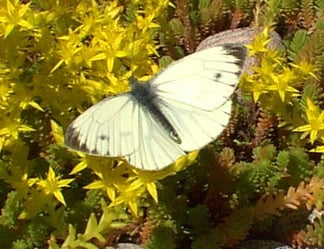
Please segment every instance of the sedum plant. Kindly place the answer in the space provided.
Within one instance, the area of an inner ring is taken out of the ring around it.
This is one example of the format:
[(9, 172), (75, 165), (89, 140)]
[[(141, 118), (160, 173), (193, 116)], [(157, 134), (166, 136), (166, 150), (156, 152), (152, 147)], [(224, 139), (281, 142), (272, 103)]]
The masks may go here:
[[(324, 61), (323, 0), (284, 1), (280, 0), (254, 1), (166, 0), (160, 1), (150, 0), (68, 0), (64, 1), (44, 0), (0, 0), (0, 195), (1, 205), (0, 228), (0, 245), (4, 248), (101, 248), (125, 241), (147, 248), (230, 248), (245, 240), (257, 238), (276, 240), (296, 246), (323, 246), (323, 158), (323, 98), (322, 89)], [(248, 45), (249, 55), (257, 61), (242, 78), (240, 86), (235, 96), (231, 122), (220, 138), (199, 153), (193, 152), (162, 171), (148, 172), (134, 169), (121, 159), (100, 158), (69, 150), (64, 144), (64, 132), (69, 123), (79, 114), (105, 96), (122, 93), (129, 89), (128, 79), (132, 76), (140, 80), (147, 80), (171, 61), (193, 52), (203, 39), (224, 30), (248, 26), (257, 31)], [(270, 48), (271, 34), (276, 30), (284, 40), (282, 46)]]

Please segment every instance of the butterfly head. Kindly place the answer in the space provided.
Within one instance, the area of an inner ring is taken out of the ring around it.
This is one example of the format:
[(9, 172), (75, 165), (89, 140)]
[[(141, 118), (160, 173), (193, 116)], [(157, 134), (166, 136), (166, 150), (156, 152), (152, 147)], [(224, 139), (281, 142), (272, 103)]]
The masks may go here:
[(138, 81), (134, 78), (130, 78), (131, 93), (139, 102), (144, 103), (142, 102), (146, 103), (146, 102), (151, 100), (154, 97), (150, 90), (150, 85), (148, 82), (144, 82)]

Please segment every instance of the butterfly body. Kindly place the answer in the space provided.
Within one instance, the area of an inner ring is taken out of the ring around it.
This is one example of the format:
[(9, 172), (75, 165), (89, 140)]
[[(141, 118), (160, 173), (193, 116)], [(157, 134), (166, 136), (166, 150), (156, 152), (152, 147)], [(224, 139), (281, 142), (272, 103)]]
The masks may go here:
[(123, 157), (132, 165), (143, 170), (160, 170), (174, 162), (178, 158), (188, 152), (199, 149), (216, 139), (226, 126), (230, 117), (231, 107), (231, 96), (238, 82), (246, 52), (244, 47), (238, 44), (226, 44), (222, 46), (207, 49), (187, 56), (171, 64), (146, 83), (130, 80), (131, 92), (107, 98), (98, 103), (87, 110), (71, 123), (66, 132), (65, 137), (66, 144), (73, 149), (80, 150), (92, 155), (114, 157)]
[(174, 129), (173, 127), (168, 120), (160, 110), (158, 106), (157, 99), (157, 95), (152, 90), (151, 86), (152, 85), (147, 82), (138, 82), (132, 79), (131, 82), (131, 93), (142, 106), (149, 111), (156, 120), (158, 122), (162, 125), (165, 130), (169, 133), (170, 137), (178, 143), (180, 143), (180, 139), (177, 133)]

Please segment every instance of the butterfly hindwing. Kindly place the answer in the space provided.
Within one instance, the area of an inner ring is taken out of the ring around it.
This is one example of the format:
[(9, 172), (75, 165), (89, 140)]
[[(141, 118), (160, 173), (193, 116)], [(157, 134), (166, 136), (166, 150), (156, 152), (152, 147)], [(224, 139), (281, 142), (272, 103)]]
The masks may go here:
[(161, 103), (160, 107), (162, 111), (177, 132), (181, 142), (180, 145), (181, 149), (187, 152), (200, 149), (217, 138), (222, 132), (225, 129), (230, 117), (231, 107), (232, 104), (230, 100), (224, 102), (220, 107), (210, 111), (187, 105), (182, 104), (176, 101), (169, 101), (165, 104)]
[(138, 115), (138, 119), (132, 121), (139, 122), (139, 130), (137, 130), (139, 138), (139, 149), (133, 153), (126, 156), (125, 157), (128, 162), (138, 168), (146, 170), (159, 170), (164, 168), (174, 162), (176, 159), (185, 154), (178, 144), (172, 140), (167, 132), (148, 110), (139, 105)]

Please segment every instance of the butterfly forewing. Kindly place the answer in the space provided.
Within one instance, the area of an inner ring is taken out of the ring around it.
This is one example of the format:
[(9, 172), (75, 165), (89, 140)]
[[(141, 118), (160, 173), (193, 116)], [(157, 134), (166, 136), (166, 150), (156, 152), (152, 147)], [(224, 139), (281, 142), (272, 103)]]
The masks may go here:
[(82, 151), (92, 155), (118, 157), (134, 153), (139, 148), (138, 137), (138, 128), (137, 124), (131, 121), (135, 112), (136, 106), (138, 109), (138, 104), (134, 97), (127, 93), (118, 96), (106, 98), (85, 111), (85, 112), (72, 122), (67, 129), (65, 136), (65, 141), (68, 146), (74, 149)]
[(242, 67), (245, 55), (245, 48), (240, 45), (228, 45), (228, 47), (223, 46), (210, 48), (190, 55), (172, 64), (151, 80), (150, 82), (158, 98), (167, 101), (168, 99), (203, 109), (208, 110), (213, 110), (223, 105), (224, 101), (231, 96), (237, 84)]

